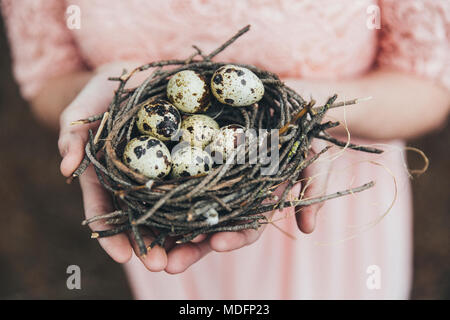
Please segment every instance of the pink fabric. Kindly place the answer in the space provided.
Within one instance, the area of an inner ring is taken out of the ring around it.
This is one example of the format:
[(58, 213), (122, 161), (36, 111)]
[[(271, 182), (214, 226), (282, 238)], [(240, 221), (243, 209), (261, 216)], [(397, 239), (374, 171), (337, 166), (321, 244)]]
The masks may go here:
[(16, 78), (20, 85), (22, 93), (27, 99), (34, 96), (49, 78), (83, 68), (82, 59), (73, 41), (72, 36), (66, 27), (63, 19), (66, 5), (63, 1), (2, 1), (2, 12), (5, 18), (14, 62), (14, 71)]
[[(217, 58), (252, 63), (289, 77), (321, 78), (338, 78), (355, 76), (368, 70), (374, 62), (387, 66), (429, 77), (450, 88), (450, 43), (449, 39), (450, 1), (414, 0), (405, 1), (379, 0), (382, 11), (382, 26), (378, 45), (376, 32), (365, 27), (369, 16), (366, 11), (371, 4), (377, 4), (377, 0), (345, 0), (341, 1), (323, 0), (307, 1), (281, 0), (207, 1), (201, 0), (109, 1), (107, 6), (100, 0), (59, 1), (53, 0), (1, 0), (3, 13), (6, 19), (14, 62), (14, 72), (25, 97), (31, 98), (48, 78), (82, 68), (84, 63), (93, 68), (105, 63), (120, 60), (153, 60), (173, 57), (178, 58), (187, 56), (192, 52), (191, 45), (195, 43), (208, 53), (246, 23), (252, 24), (252, 31)], [(71, 3), (81, 7), (81, 29), (70, 30), (65, 25), (65, 10)]]
[[(25, 97), (30, 98), (38, 92), (46, 79), (87, 66), (93, 68), (118, 60), (151, 60), (186, 57), (192, 52), (191, 45), (196, 44), (208, 53), (246, 23), (251, 23), (252, 30), (216, 59), (252, 63), (287, 77), (340, 79), (346, 77), (355, 77), (370, 70), (376, 63), (431, 78), (450, 89), (450, 2), (429, 0), (396, 1), (392, 0), (320, 0), (310, 1), (278, 0), (207, 1), (203, 0), (108, 1), (94, 0), (65, 1), (51, 0), (16, 1), (2, 0), (2, 11), (5, 16), (14, 60), (14, 71)], [(377, 188), (358, 195), (328, 202), (320, 212), (317, 232), (311, 235), (299, 234), (292, 217), (279, 221), (277, 225), (299, 238), (295, 242), (270, 225), (255, 245), (229, 253), (211, 254), (182, 274), (177, 276), (149, 273), (135, 258), (125, 266), (136, 298), (184, 298), (188, 299), (223, 298), (408, 298), (411, 278), (411, 236), (412, 228), (409, 184), (400, 153), (392, 149), (403, 145), (399, 142), (391, 142), (389, 151), (381, 157), (367, 156), (382, 163), (390, 169), (397, 179), (398, 191), (397, 201), (387, 217), (372, 228), (363, 229), (356, 239), (335, 243), (362, 229), (353, 226), (370, 222), (387, 209), (394, 193), (392, 177), (381, 167), (361, 161), (362, 153), (347, 152), (334, 162), (336, 177), (328, 191), (332, 192), (376, 179)], [(72, 3), (81, 7), (81, 30), (69, 30), (65, 25), (64, 9)], [(382, 28), (380, 33), (367, 28), (367, 8), (373, 4), (381, 6)], [(381, 289), (368, 290), (366, 269), (373, 264), (379, 266), (381, 271)], [(322, 246), (315, 242), (332, 241), (334, 245)]]
[[(376, 179), (376, 186), (372, 190), (342, 199), (332, 200), (326, 203), (319, 213), (317, 230), (309, 235), (301, 234), (297, 229), (292, 209), (276, 214), (273, 220), (280, 228), (297, 237), (295, 241), (269, 225), (259, 240), (252, 245), (229, 253), (212, 253), (180, 275), (156, 274), (149, 273), (136, 257), (127, 265), (126, 269), (135, 297), (149, 299), (405, 299), (409, 296), (412, 261), (412, 224), (410, 188), (399, 153), (392, 149), (381, 157), (365, 156), (353, 151), (347, 152), (335, 162), (331, 178), (333, 182), (327, 191), (331, 193)], [(364, 226), (374, 221), (387, 210), (394, 197), (394, 183), (390, 174), (381, 167), (366, 162), (360, 163), (364, 158), (381, 163), (389, 167), (397, 179), (398, 199), (386, 218), (373, 227)], [(367, 267), (377, 265), (381, 271), (381, 289), (370, 290), (366, 284), (368, 278)], [(401, 147), (402, 143), (391, 143), (392, 147)], [(343, 241), (353, 235), (358, 235), (353, 239)]]
[(428, 78), (434, 79), (450, 90), (450, 1), (436, 1), (432, 0), (422, 1), (405, 1), (381, 0), (382, 9), (382, 22), (380, 48), (378, 59), (379, 64), (383, 66), (391, 66), (400, 70), (411, 71)]

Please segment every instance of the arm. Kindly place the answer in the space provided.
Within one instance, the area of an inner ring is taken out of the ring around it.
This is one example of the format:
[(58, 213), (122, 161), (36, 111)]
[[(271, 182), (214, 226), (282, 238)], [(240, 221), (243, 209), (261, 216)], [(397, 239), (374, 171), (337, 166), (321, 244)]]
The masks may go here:
[[(348, 107), (346, 114), (347, 123), (352, 134), (360, 137), (372, 139), (395, 139), (400, 138), (407, 139), (423, 134), (440, 127), (445, 123), (450, 107), (450, 93), (446, 90), (429, 81), (394, 71), (384, 70), (377, 70), (357, 79), (336, 82), (330, 81), (314, 81), (298, 79), (286, 79), (287, 84), (306, 97), (313, 96), (320, 104), (330, 95), (337, 92), (341, 100), (371, 96), (372, 100), (359, 105)], [(79, 71), (50, 79), (31, 101), (32, 109), (38, 120), (50, 127), (57, 128), (61, 112), (75, 97), (92, 77), (94, 72), (86, 71)], [(343, 109), (334, 109), (329, 111), (329, 118), (333, 118), (343, 122), (344, 118)], [(342, 127), (334, 131), (338, 133), (344, 133)]]
[(93, 72), (87, 71), (75, 71), (75, 72), (63, 75), (50, 79), (44, 84), (42, 88), (30, 101), (32, 111), (38, 121), (53, 129), (58, 129), (59, 125), (59, 118), (62, 112), (78, 94), (93, 76)]
[[(359, 105), (349, 106), (346, 111), (346, 119), (348, 127), (352, 135), (375, 140), (408, 139), (421, 135), (444, 125), (450, 108), (450, 92), (428, 80), (406, 74), (401, 72), (381, 69), (369, 73), (359, 78), (340, 81), (310, 81), (294, 79), (287, 79), (286, 83), (305, 97), (311, 96), (319, 103), (324, 103), (327, 98), (337, 92), (339, 101), (372, 96), (372, 99)], [(341, 107), (329, 111), (328, 115), (329, 119), (336, 119), (343, 123), (344, 119), (344, 111)], [(344, 134), (344, 130), (342, 125), (333, 131), (338, 134)]]

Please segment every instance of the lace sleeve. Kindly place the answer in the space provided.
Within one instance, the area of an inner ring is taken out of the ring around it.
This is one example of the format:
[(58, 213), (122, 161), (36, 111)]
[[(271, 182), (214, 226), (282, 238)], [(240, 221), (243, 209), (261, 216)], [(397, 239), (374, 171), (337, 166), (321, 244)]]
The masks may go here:
[(70, 31), (66, 26), (64, 16), (66, 7), (65, 1), (55, 0), (37, 0), (25, 1), (1, 0), (2, 10), (10, 43), (14, 74), (18, 82), (23, 96), (28, 99), (37, 94), (43, 84), (49, 78), (82, 68), (82, 62), (72, 38)]
[(378, 57), (378, 64), (382, 66), (390, 66), (406, 72), (411, 72), (431, 79), (450, 89), (450, 1), (420, 0), (397, 1), (393, 0), (380, 0), (381, 10), (380, 51)]

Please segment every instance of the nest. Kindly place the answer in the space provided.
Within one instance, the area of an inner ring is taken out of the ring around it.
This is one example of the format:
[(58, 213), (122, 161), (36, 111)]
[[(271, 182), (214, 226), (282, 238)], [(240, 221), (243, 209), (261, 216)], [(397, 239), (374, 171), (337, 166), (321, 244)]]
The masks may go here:
[[(152, 99), (165, 98), (167, 82), (172, 75), (182, 70), (195, 70), (210, 79), (215, 70), (229, 63), (211, 61), (213, 58), (250, 29), (248, 25), (207, 56), (194, 45), (195, 52), (187, 59), (157, 61), (142, 66), (128, 73), (124, 70), (122, 76), (109, 79), (118, 82), (118, 87), (106, 113), (74, 122), (78, 124), (100, 121), (96, 134), (90, 131), (90, 138), (85, 149), (85, 157), (71, 178), (81, 175), (88, 166), (92, 164), (100, 182), (111, 194), (116, 211), (84, 220), (83, 225), (103, 219), (112, 229), (92, 232), (92, 238), (108, 237), (123, 232), (131, 232), (142, 254), (148, 252), (143, 240), (143, 233), (152, 235), (154, 239), (151, 245), (163, 245), (168, 236), (176, 238), (178, 243), (188, 242), (198, 235), (224, 231), (235, 231), (247, 229), (256, 229), (268, 222), (264, 212), (292, 206), (305, 206), (364, 190), (373, 186), (373, 182), (351, 189), (315, 198), (287, 201), (287, 195), (298, 179), (303, 170), (317, 160), (329, 147), (310, 155), (310, 144), (313, 139), (323, 139), (335, 145), (372, 153), (380, 153), (380, 150), (355, 145), (333, 138), (325, 130), (338, 126), (338, 122), (321, 122), (328, 109), (357, 103), (357, 99), (336, 103), (337, 95), (331, 96), (325, 105), (316, 107), (314, 101), (307, 101), (281, 81), (277, 75), (251, 65), (232, 63), (252, 70), (262, 81), (266, 90), (263, 99), (254, 105), (243, 107), (228, 107), (215, 102), (213, 109), (220, 110), (215, 119), (221, 124), (238, 123), (249, 129), (278, 129), (279, 143), (267, 149), (268, 157), (274, 148), (278, 148), (279, 160), (276, 171), (269, 175), (263, 175), (261, 170), (264, 165), (259, 162), (252, 164), (248, 161), (240, 164), (231, 157), (225, 163), (215, 166), (207, 175), (175, 179), (151, 180), (127, 167), (120, 159), (126, 143), (136, 136), (135, 117), (142, 105)], [(148, 69), (154, 69), (153, 73), (138, 87), (131, 89), (125, 88), (128, 81), (137, 73)], [(286, 188), (280, 197), (272, 197), (272, 191), (283, 182)], [(252, 151), (252, 145), (246, 145), (244, 150), (246, 161)], [(213, 214), (217, 219), (212, 224), (210, 218)], [(268, 136), (273, 133), (266, 131)]]

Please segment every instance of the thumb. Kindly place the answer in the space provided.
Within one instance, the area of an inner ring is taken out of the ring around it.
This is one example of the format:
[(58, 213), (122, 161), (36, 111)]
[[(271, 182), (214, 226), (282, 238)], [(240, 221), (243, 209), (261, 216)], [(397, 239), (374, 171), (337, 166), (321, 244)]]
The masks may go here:
[[(308, 199), (324, 195), (328, 186), (329, 177), (331, 166), (331, 161), (328, 159), (321, 159), (319, 158), (303, 171), (302, 175), (306, 177), (302, 193), (302, 199)], [(297, 214), (296, 215), (297, 224), (300, 230), (305, 233), (309, 233), (313, 232), (316, 226), (317, 214), (323, 205), (323, 202), (304, 207), (297, 207), (296, 210)], [(325, 148), (326, 144), (316, 143), (313, 147), (318, 148), (318, 147)]]
[[(296, 207), (296, 212), (298, 212), (296, 216), (297, 224), (300, 230), (301, 231), (308, 234), (313, 232), (316, 226), (316, 222), (317, 214), (321, 207), (322, 207), (323, 203), (318, 203), (309, 206), (303, 207)], [(303, 199), (308, 199), (316, 197), (321, 195), (325, 193), (327, 185), (327, 175), (323, 175), (312, 178), (315, 180), (306, 181), (305, 186), (303, 192)], [(306, 173), (307, 175), (309, 170), (308, 169)]]
[(107, 81), (100, 81), (95, 75), (64, 111), (61, 115), (60, 120), (60, 134), (58, 142), (59, 151), (63, 159), (60, 167), (61, 173), (65, 176), (70, 176), (75, 170), (81, 162), (84, 155), (84, 147), (88, 138), (88, 130), (93, 128), (98, 124), (94, 123), (86, 125), (72, 125), (72, 122), (92, 116), (104, 112), (112, 98), (113, 88)]
[[(102, 66), (86, 85), (83, 89), (64, 111), (61, 115), (60, 120), (60, 134), (58, 142), (59, 151), (63, 159), (60, 166), (61, 173), (67, 177), (73, 173), (81, 162), (84, 156), (84, 148), (88, 138), (88, 130), (97, 127), (99, 123), (94, 123), (82, 125), (72, 125), (73, 121), (84, 119), (103, 113), (107, 108), (113, 97), (114, 91), (117, 87), (118, 83), (113, 81), (109, 81), (107, 77), (120, 75), (124, 69), (130, 71), (141, 64), (137, 62), (117, 62), (109, 65)], [(143, 76), (139, 77), (142, 81)]]

